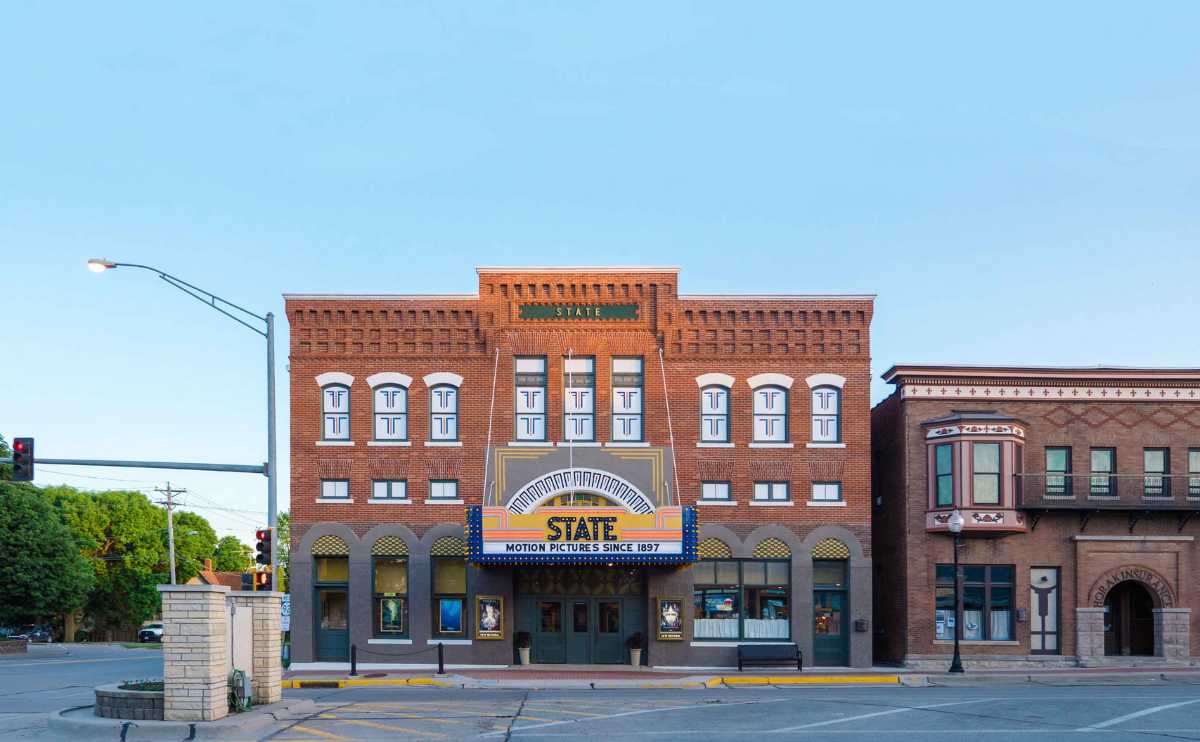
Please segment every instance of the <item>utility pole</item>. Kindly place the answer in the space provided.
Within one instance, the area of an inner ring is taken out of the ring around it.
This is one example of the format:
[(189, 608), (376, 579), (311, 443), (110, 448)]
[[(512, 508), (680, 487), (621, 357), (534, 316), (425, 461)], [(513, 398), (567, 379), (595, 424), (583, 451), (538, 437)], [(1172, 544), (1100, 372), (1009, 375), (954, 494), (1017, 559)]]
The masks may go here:
[(168, 481), (165, 489), (156, 487), (154, 491), (165, 495), (166, 499), (158, 504), (165, 505), (167, 513), (168, 542), (169, 550), (169, 563), (170, 585), (176, 584), (176, 565), (173, 523), (174, 495), (186, 493), (187, 489), (173, 489)]

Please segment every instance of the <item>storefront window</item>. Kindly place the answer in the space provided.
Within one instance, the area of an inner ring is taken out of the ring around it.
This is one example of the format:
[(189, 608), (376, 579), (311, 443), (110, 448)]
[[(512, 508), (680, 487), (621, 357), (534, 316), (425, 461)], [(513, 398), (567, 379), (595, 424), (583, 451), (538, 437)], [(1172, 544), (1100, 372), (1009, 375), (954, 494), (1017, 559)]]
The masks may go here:
[(432, 561), (433, 579), (434, 635), (461, 636), (465, 634), (465, 612), (467, 585), (465, 560), (460, 557), (434, 557)]
[(373, 575), (375, 610), (375, 635), (383, 637), (400, 637), (408, 634), (408, 582), (407, 559), (391, 557), (376, 557), (374, 563), (374, 571)]
[(348, 581), (348, 557), (343, 557), (315, 557), (316, 567), (316, 582), (321, 583), (344, 583)]
[(693, 564), (694, 598), (694, 619), (693, 634), (696, 639), (731, 640), (736, 639), (787, 639), (790, 635), (790, 562), (757, 560), (711, 560)]
[[(1014, 568), (1010, 565), (962, 565), (960, 569), (962, 610), (962, 641), (976, 640), (1007, 641), (1012, 640), (1013, 596)], [(936, 569), (935, 616), (935, 639), (953, 640), (954, 635), (955, 602), (954, 597), (954, 567), (950, 565), (938, 565)]]

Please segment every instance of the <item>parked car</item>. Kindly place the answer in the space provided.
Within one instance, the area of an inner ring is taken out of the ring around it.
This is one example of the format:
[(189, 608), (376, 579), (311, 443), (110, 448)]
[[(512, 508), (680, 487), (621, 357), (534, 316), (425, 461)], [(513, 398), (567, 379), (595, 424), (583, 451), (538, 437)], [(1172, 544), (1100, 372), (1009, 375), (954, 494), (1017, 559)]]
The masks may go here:
[(162, 641), (163, 629), (163, 624), (160, 622), (156, 622), (145, 625), (138, 631), (138, 641), (144, 643), (154, 643)]
[(53, 629), (48, 625), (40, 625), (30, 624), (23, 627), (19, 635), (12, 638), (23, 638), (32, 643), (49, 643), (53, 642)]

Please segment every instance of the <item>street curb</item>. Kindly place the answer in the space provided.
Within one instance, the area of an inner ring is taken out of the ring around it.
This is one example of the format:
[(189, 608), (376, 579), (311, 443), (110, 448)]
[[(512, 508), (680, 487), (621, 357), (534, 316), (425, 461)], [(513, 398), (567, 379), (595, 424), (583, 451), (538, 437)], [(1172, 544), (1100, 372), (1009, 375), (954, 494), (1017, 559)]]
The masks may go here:
[(810, 676), (726, 676), (718, 679), (727, 686), (796, 685), (896, 685), (901, 683), (899, 675), (812, 675)]
[(422, 678), (295, 678), (282, 681), (284, 689), (342, 689), (350, 687), (425, 687), (474, 689), (487, 688), (571, 688), (603, 690), (636, 688), (655, 689), (688, 689), (755, 686), (818, 685), (893, 685), (906, 684), (900, 675), (807, 675), (803, 676), (715, 676), (659, 680), (620, 679), (604, 680), (533, 678), (477, 679), (466, 676), (456, 676), (452, 679)]
[(49, 713), (47, 717), (47, 725), (57, 738), (75, 740), (117, 740), (123, 742), (184, 742), (198, 740), (219, 740), (242, 739), (276, 722), (279, 714), (285, 712), (298, 713), (301, 708), (316, 709), (310, 700), (302, 700), (263, 705), (241, 714), (232, 714), (220, 720), (208, 722), (156, 721), (141, 721), (103, 718), (92, 715), (93, 706), (80, 706), (63, 709)]

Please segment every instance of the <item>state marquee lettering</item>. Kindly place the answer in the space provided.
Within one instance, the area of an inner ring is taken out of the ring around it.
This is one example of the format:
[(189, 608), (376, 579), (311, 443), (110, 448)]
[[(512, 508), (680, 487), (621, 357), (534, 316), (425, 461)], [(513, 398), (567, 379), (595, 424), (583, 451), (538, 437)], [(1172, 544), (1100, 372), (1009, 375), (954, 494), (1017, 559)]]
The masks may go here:
[(558, 304), (519, 304), (519, 318), (525, 320), (638, 320), (638, 304), (594, 304), (560, 303)]

